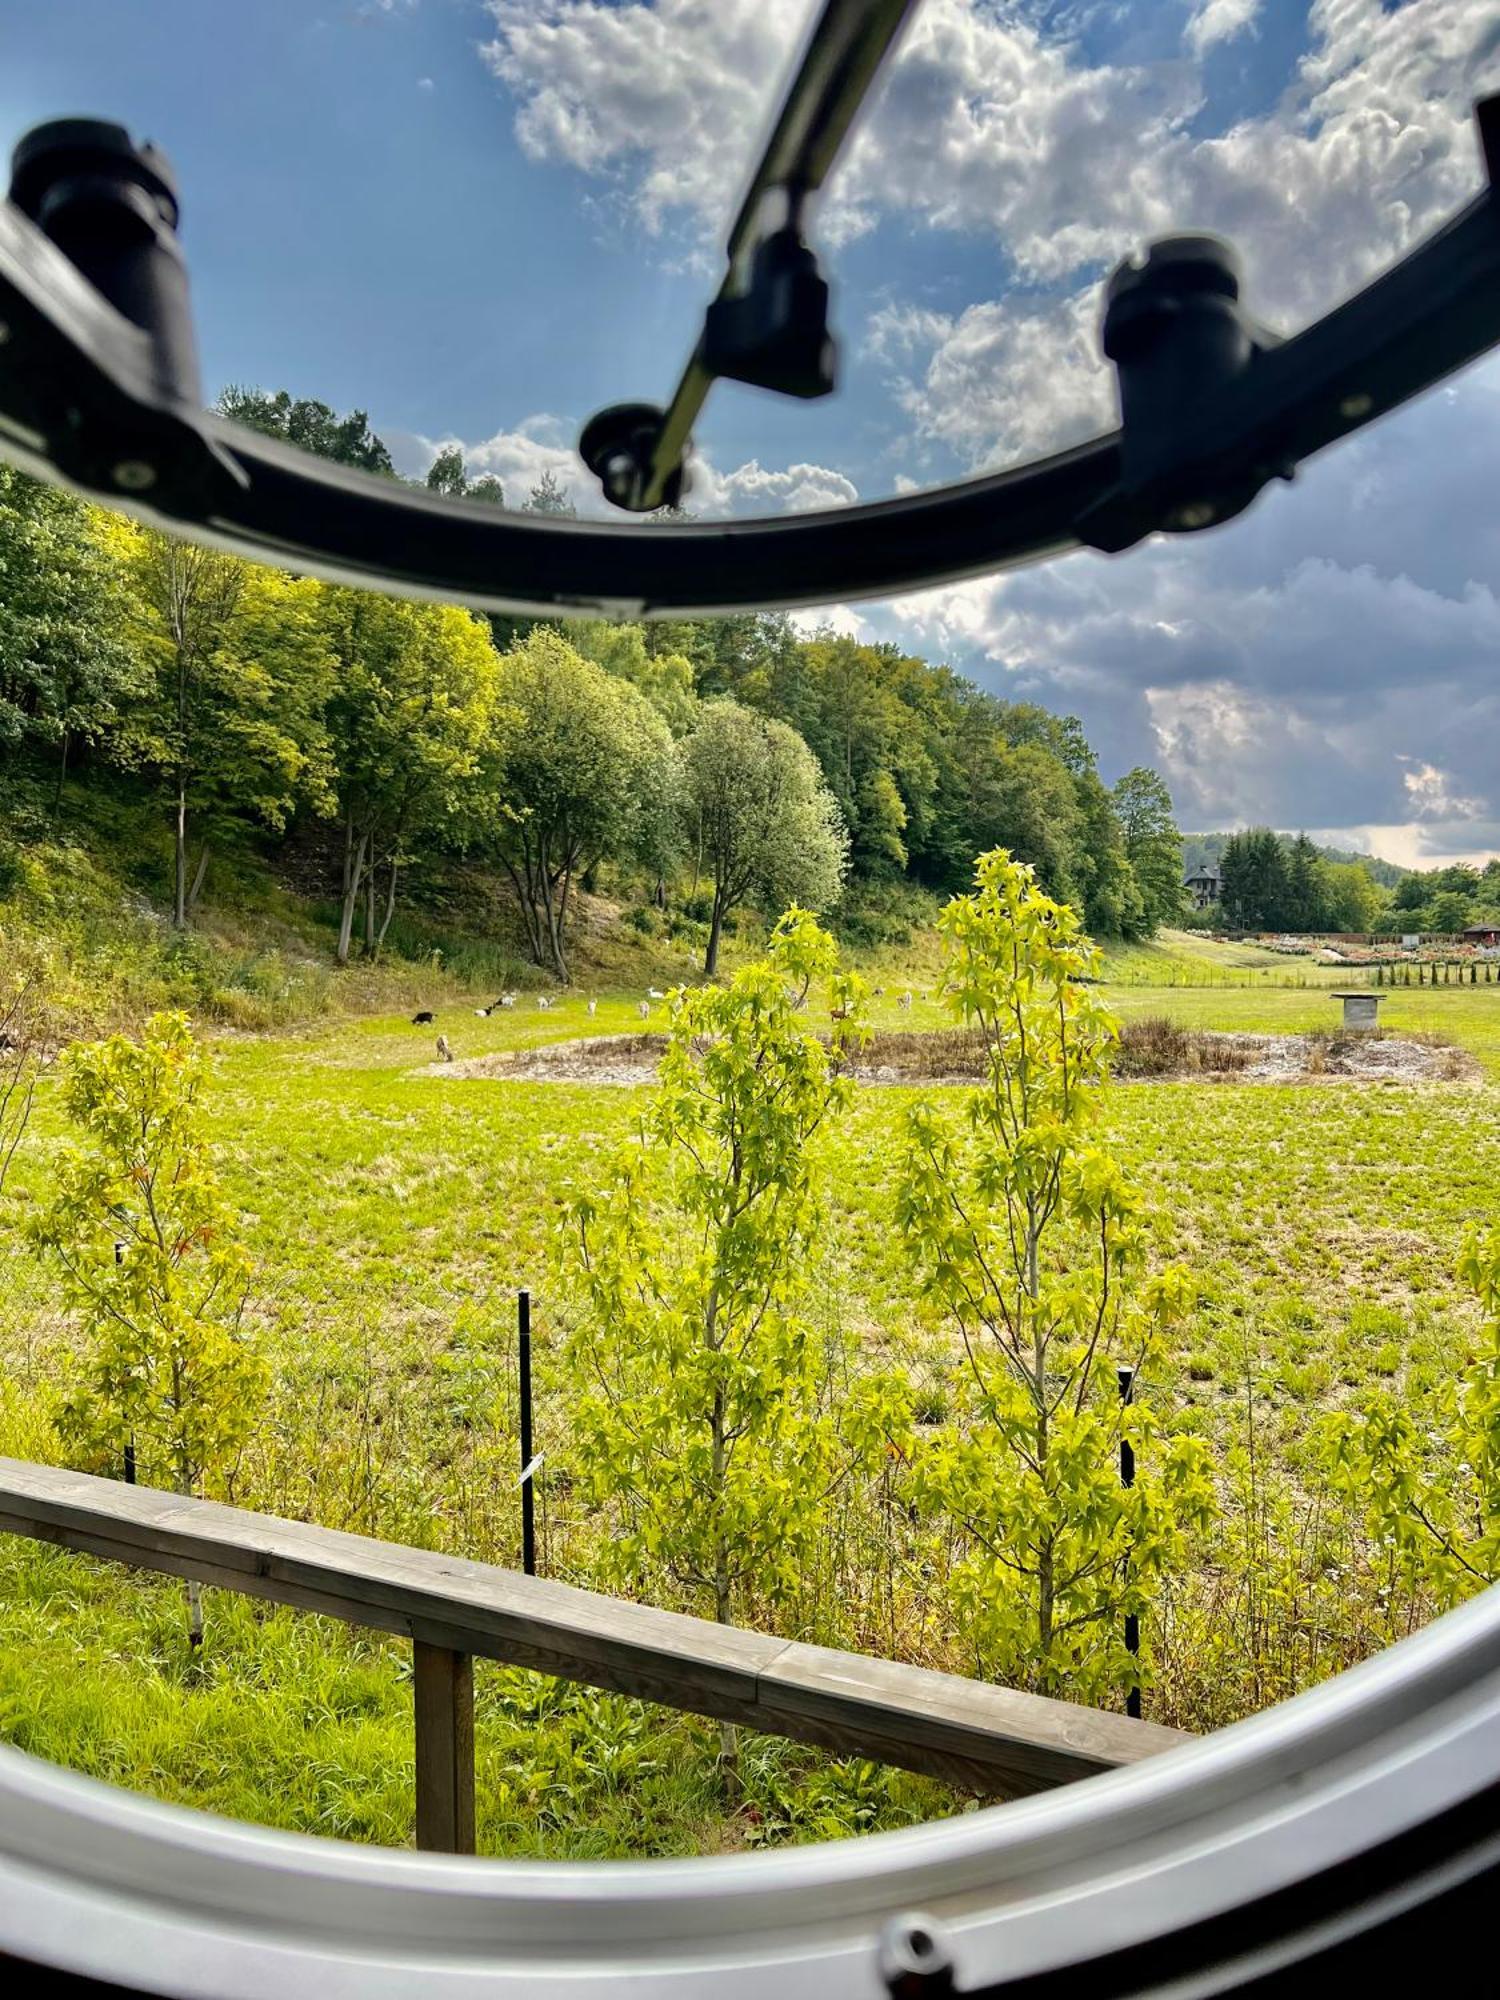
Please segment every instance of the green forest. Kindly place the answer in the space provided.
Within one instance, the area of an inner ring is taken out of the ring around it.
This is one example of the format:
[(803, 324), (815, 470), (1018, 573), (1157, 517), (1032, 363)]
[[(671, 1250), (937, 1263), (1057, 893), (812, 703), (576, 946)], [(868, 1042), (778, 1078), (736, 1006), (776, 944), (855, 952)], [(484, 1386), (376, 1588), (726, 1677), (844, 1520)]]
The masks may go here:
[[(1500, 860), (1483, 866), (1457, 864), (1428, 871), (1406, 870), (1318, 847), (1302, 832), (1291, 839), (1263, 826), (1214, 839), (1221, 876), (1221, 903), (1214, 919), (1242, 929), (1296, 933), (1332, 932), (1453, 935), (1471, 924), (1500, 921)], [(1203, 853), (1209, 843), (1201, 836), (1185, 842), (1185, 851)]]
[[(179, 933), (192, 930), (205, 900), (232, 901), (235, 855), (285, 858), (314, 893), (336, 902), (335, 960), (377, 957), (414, 892), (447, 863), (483, 866), (511, 886), (535, 964), (566, 981), (579, 891), (607, 882), (623, 902), (679, 910), (700, 927), (705, 970), (715, 971), (721, 938), (739, 906), (773, 912), (799, 899), (869, 943), (915, 893), (950, 894), (968, 881), (976, 852), (1001, 845), (1035, 865), (1041, 884), (1102, 937), (1139, 938), (1182, 913), (1181, 846), (1166, 785), (1144, 769), (1107, 788), (1078, 720), (984, 692), (948, 667), (825, 631), (806, 637), (781, 615), (635, 625), (571, 620), (552, 626), (331, 586), (167, 539), (8, 470), (0, 472), (0, 754), (6, 774), (0, 875), (28, 842), (54, 838), (70, 798), (130, 805), (170, 840), (171, 862), (157, 888)], [(389, 455), (364, 419), (278, 394), (230, 390), (222, 411), (343, 462), (392, 476)], [(500, 502), (499, 482), (468, 479), (458, 452), (443, 452), (427, 475), (433, 489)], [(523, 503), (535, 512), (569, 511), (556, 482), (544, 478)]]

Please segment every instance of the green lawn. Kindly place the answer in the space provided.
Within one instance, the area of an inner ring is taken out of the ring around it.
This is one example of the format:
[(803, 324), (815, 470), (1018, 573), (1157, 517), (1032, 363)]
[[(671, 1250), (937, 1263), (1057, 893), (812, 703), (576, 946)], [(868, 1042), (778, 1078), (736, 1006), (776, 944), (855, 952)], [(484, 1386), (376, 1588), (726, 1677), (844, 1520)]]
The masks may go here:
[[(242, 1503), (505, 1562), (517, 1554), (513, 1291), (525, 1283), (537, 1292), (539, 1441), (548, 1451), (542, 1550), (552, 1573), (586, 1581), (600, 1532), (569, 1494), (567, 1386), (556, 1351), (570, 1305), (552, 1289), (549, 1244), (566, 1190), (633, 1127), (641, 1096), (628, 1088), (467, 1080), (428, 1074), (435, 1031), (385, 1016), (220, 1043), (214, 1115), (227, 1185), (245, 1212), (258, 1271), (255, 1322), (276, 1364), (273, 1393), (233, 1486)], [(1140, 1174), (1157, 1213), (1160, 1255), (1186, 1261), (1199, 1278), (1193, 1321), (1152, 1369), (1149, 1391), (1166, 1420), (1208, 1438), (1222, 1473), (1224, 1519), (1197, 1570), (1155, 1621), (1160, 1673), (1147, 1712), (1208, 1727), (1313, 1679), (1401, 1630), (1422, 1609), (1382, 1596), (1372, 1556), (1329, 1512), (1310, 1468), (1309, 1439), (1319, 1413), (1395, 1379), (1415, 1398), (1462, 1355), (1476, 1322), (1453, 1268), (1465, 1226), (1493, 1214), (1500, 1187), (1500, 986), (1396, 990), (1382, 1009), (1387, 1027), (1440, 1033), (1476, 1053), (1487, 1076), (1479, 1085), (1121, 1085), (1108, 1112), (1112, 1140)], [(14, 1742), (142, 1789), (279, 1824), (400, 1842), (410, 1827), (409, 1705), (404, 1648), (293, 1614), (212, 1596), (206, 1663), (183, 1661), (178, 1589), (13, 1541), (1, 1548), (0, 1726)], [(751, 1739), (741, 1794), (726, 1799), (706, 1726), (496, 1669), (480, 1672), (481, 1844), (492, 1851), (585, 1854), (687, 1851), (886, 1825), (953, 1808), (938, 1786)], [(891, 1156), (905, 1089), (867, 1089), (828, 1146), (833, 1208), (816, 1275), (825, 1326), (939, 1383), (952, 1354), (944, 1329), (929, 1324), (900, 1250), (891, 1207)], [(970, 1665), (914, 1529), (873, 1489), (839, 1516), (786, 1630), (965, 1669)], [(46, 1274), (17, 1252), (0, 1298), (0, 1451), (55, 1456), (46, 1415), (58, 1348), (66, 1341)], [(1166, 1012), (1194, 1026), (1281, 1031), (1335, 1025), (1335, 1003), (1315, 988), (1138, 986), (1139, 957), (1110, 995), (1123, 1016)], [(458, 1056), (640, 1026), (635, 991), (604, 995), (592, 1020), (580, 995), (477, 1019), (470, 1003), (444, 1005), (437, 1021)], [(43, 1185), (58, 1116), (45, 1091), (15, 1195), (19, 1210)], [(937, 1026), (941, 1014), (922, 989), (908, 1014), (894, 973), (873, 1011), (878, 1026)]]

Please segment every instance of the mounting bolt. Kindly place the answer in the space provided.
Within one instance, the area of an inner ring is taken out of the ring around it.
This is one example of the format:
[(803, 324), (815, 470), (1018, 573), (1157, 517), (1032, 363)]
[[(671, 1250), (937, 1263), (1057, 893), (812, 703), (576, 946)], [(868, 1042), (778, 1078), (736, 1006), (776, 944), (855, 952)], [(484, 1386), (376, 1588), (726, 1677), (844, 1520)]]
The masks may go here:
[(954, 1995), (955, 1960), (947, 1932), (934, 1920), (918, 1911), (892, 1917), (881, 1932), (878, 1953), (878, 1970), (888, 1993), (896, 2000), (938, 2000), (938, 1996)]
[(156, 483), (157, 476), (156, 469), (145, 461), (137, 459), (126, 459), (116, 463), (111, 470), (111, 479), (114, 485), (124, 491), (141, 492), (148, 490)]
[[(606, 498), (626, 511), (642, 512), (647, 479), (665, 413), (654, 405), (634, 403), (610, 406), (589, 420), (580, 437), (578, 450), (587, 467), (598, 478)], [(655, 506), (674, 506), (680, 501), (686, 482), (685, 469), (680, 460), (663, 481)]]
[(1217, 509), (1210, 501), (1185, 502), (1167, 516), (1165, 525), (1173, 530), (1194, 531), (1213, 525), (1217, 517)]
[(195, 414), (202, 403), (191, 316), (187, 273), (177, 234), (179, 211), (175, 180), (167, 159), (150, 143), (137, 145), (123, 126), (98, 119), (66, 118), (39, 125), (21, 137), (13, 155), (10, 199), (114, 309), (148, 336), (151, 367), (158, 387)]

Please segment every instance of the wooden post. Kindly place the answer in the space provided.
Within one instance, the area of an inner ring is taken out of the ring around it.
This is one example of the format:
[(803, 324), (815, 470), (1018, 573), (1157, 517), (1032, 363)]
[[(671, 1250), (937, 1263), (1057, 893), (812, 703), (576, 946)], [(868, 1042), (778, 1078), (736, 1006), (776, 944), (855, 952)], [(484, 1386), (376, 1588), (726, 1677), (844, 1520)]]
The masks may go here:
[(472, 1658), (469, 1654), (414, 1641), (416, 1846), (429, 1852), (475, 1853), (475, 1787)]

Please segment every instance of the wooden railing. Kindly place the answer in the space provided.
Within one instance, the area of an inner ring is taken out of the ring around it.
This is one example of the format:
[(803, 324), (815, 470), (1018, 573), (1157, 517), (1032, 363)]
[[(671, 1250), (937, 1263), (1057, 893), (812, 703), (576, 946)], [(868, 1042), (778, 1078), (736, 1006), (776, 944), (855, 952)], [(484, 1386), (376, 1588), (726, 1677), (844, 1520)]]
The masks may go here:
[(442, 1852), (475, 1850), (472, 1658), (476, 1655), (934, 1776), (986, 1795), (1018, 1796), (1131, 1763), (1190, 1740), (1173, 1729), (926, 1669), (790, 1641), (614, 1598), (481, 1563), (27, 1462), (0, 1458), (0, 1530), (396, 1633), (413, 1640), (417, 1846)]

